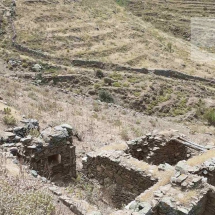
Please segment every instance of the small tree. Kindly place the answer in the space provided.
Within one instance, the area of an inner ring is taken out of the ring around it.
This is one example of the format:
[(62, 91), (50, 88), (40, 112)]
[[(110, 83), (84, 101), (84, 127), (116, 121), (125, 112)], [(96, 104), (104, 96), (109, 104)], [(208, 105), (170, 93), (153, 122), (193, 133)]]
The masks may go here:
[(113, 103), (114, 101), (114, 100), (111, 94), (108, 92), (104, 90), (100, 90), (99, 93), (99, 98), (102, 102)]

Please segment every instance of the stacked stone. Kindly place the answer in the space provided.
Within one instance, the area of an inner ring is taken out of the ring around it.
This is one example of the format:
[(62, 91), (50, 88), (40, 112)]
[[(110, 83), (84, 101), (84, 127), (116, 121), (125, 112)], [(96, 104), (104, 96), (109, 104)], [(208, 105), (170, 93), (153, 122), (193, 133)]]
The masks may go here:
[[(10, 151), (13, 155), (17, 155), (18, 159), (24, 161), (29, 162), (32, 169), (37, 170), (39, 174), (49, 178), (60, 174), (65, 178), (71, 179), (71, 177), (76, 177), (76, 163), (75, 146), (72, 145), (74, 135), (77, 136), (77, 132), (68, 124), (64, 124), (54, 127), (55, 128), (49, 127), (40, 133), (39, 130), (39, 124), (37, 120), (31, 119), (26, 119), (22, 121), (25, 125), (22, 127), (16, 127), (7, 131), (1, 138), (1, 142), (3, 147), (9, 147)], [(36, 131), (34, 136), (30, 135), (32, 131)]]
[(158, 165), (162, 163), (168, 163), (172, 165), (175, 165), (178, 161), (186, 159), (190, 156), (190, 152), (185, 145), (175, 142), (174, 139), (177, 136), (169, 135), (167, 136), (162, 133), (159, 133), (154, 135), (150, 133), (149, 134), (131, 141), (128, 141), (127, 144), (129, 149), (126, 152), (130, 154), (139, 160), (142, 160), (149, 163), (153, 164)]
[[(112, 188), (111, 195), (111, 199), (115, 206), (119, 208), (122, 204), (126, 204), (157, 182), (157, 178), (154, 178), (151, 174), (140, 168), (141, 165), (144, 165), (144, 163), (139, 161), (132, 157), (126, 154), (122, 151), (104, 151), (100, 152), (94, 152), (88, 153), (86, 158), (83, 159), (83, 171), (89, 178), (93, 179), (97, 179), (99, 183), (107, 188)], [(134, 163), (138, 162), (139, 166)]]
[(207, 178), (207, 182), (212, 185), (215, 186), (215, 157), (213, 158), (212, 158), (206, 161), (200, 165), (194, 166), (196, 167), (192, 170), (194, 171), (189, 171), (192, 173), (197, 174), (206, 178)]

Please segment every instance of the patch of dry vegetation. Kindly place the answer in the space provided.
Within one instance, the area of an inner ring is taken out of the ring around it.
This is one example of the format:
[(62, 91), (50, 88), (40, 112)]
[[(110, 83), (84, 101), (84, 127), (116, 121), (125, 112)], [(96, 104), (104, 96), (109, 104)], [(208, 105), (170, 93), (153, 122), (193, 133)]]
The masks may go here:
[[(213, 65), (202, 64), (200, 65), (189, 60), (189, 43), (171, 36), (156, 29), (150, 24), (144, 21), (139, 17), (127, 11), (113, 0), (104, 1), (100, 0), (96, 1), (88, 0), (72, 2), (66, 4), (63, 0), (49, 4), (44, 4), (43, 1), (29, 4), (24, 0), (17, 1), (17, 17), (15, 23), (17, 30), (17, 38), (18, 42), (30, 48), (48, 53), (51, 57), (62, 57), (61, 63), (69, 66), (68, 59), (74, 59), (95, 60), (103, 62), (109, 62), (137, 67), (154, 68), (165, 68), (184, 71), (189, 74), (192, 73), (203, 76), (213, 76)], [(137, 6), (140, 2), (134, 2)]]
[[(22, 166), (16, 166), (16, 170), (18, 170), (17, 175), (12, 175), (10, 171), (12, 167), (10, 166), (11, 164), (1, 150), (0, 155), (0, 199), (1, 197), (0, 206), (0, 214), (11, 215), (27, 215), (25, 214), (34, 215), (42, 214), (45, 215), (54, 215), (61, 214), (68, 215), (71, 213), (66, 213), (60, 206), (60, 204), (56, 206), (54, 198), (48, 191), (48, 187), (43, 184), (37, 180), (28, 176)], [(14, 174), (14, 170), (12, 173)]]
[(162, 172), (157, 173), (159, 176), (159, 181), (154, 185), (150, 188), (144, 192), (144, 193), (137, 197), (137, 201), (138, 200), (142, 202), (150, 202), (154, 197), (154, 192), (158, 190), (161, 186), (165, 186), (165, 185), (169, 184), (171, 178), (174, 174), (174, 170), (168, 170), (170, 171), (166, 171), (162, 173)]
[(215, 153), (215, 149), (211, 149), (213, 150), (210, 150), (200, 155), (193, 157), (186, 162), (188, 165), (193, 166), (199, 165), (210, 159), (214, 157)]

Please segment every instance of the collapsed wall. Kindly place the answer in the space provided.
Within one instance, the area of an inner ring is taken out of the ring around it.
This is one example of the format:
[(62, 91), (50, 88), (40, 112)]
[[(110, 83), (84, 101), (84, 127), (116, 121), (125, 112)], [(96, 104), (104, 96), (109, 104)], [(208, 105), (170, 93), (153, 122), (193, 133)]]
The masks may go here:
[[(86, 158), (84, 158), (83, 163), (83, 171), (89, 178), (93, 179), (97, 179), (99, 183), (109, 190), (110, 194), (111, 202), (115, 207), (120, 208), (125, 204), (127, 204), (131, 201), (138, 195), (143, 192), (157, 182), (158, 179), (153, 176), (150, 172), (147, 172), (149, 165), (134, 158), (125, 154), (124, 152), (120, 151), (103, 151), (101, 152), (94, 152), (88, 153)], [(156, 169), (156, 167), (151, 167), (151, 169)]]
[(212, 185), (215, 186), (215, 157), (210, 159), (209, 159), (201, 164), (202, 165), (197, 165), (194, 170), (193, 173), (204, 177), (207, 178), (207, 182)]

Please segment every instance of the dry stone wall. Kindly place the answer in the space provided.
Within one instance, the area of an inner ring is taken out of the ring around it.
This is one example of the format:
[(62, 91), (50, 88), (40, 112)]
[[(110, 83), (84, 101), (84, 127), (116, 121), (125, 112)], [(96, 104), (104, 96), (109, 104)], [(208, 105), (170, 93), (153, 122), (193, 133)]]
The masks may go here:
[(200, 165), (196, 166), (195, 171), (193, 171), (194, 174), (198, 174), (199, 175), (207, 178), (207, 182), (212, 185), (215, 186), (215, 157), (213, 158), (212, 158), (206, 161)]
[[(98, 180), (100, 184), (109, 189), (112, 188), (111, 195), (111, 200), (115, 207), (121, 208), (123, 204), (127, 204), (131, 201), (138, 195), (143, 192), (157, 182), (157, 178), (152, 177), (152, 175), (141, 169), (141, 165), (144, 166), (145, 164), (127, 155), (123, 152), (115, 151), (104, 151), (100, 153), (93, 152), (88, 154), (84, 160), (83, 165), (84, 172), (89, 178)], [(137, 166), (137, 162), (139, 166)]]
[(0, 143), (4, 147), (11, 147), (10, 151), (13, 155), (17, 157), (20, 162), (25, 162), (29, 163), (30, 167), (35, 171), (35, 175), (39, 174), (53, 180), (61, 179), (62, 180), (69, 180), (76, 177), (76, 162), (75, 147), (73, 144), (73, 138), (74, 136), (78, 137), (77, 131), (67, 124), (63, 124), (59, 126), (53, 127), (48, 127), (40, 133), (40, 127), (38, 121), (34, 119), (25, 119), (21, 121), (26, 125), (8, 130), (0, 139)]
[(127, 153), (131, 154), (131, 155), (139, 160), (142, 160), (149, 163), (157, 165), (164, 163), (168, 163), (172, 165), (175, 165), (178, 161), (183, 160), (185, 160), (191, 156), (191, 151), (184, 145), (177, 142), (170, 138), (167, 138), (163, 135), (159, 134), (155, 135), (149, 134), (148, 135), (141, 137), (131, 141), (127, 142), (128, 148)]
[[(34, 154), (34, 158), (31, 159), (31, 167), (36, 170), (37, 170), (40, 175), (51, 178), (58, 176), (64, 179), (64, 180), (68, 180), (72, 178), (71, 177), (75, 178), (76, 176), (76, 161), (75, 150), (75, 146), (65, 145), (63, 146), (58, 146), (48, 147), (39, 152), (38, 152)], [(53, 157), (54, 160), (55, 156), (60, 156), (60, 161), (57, 161), (53, 160), (53, 162), (48, 159)]]

